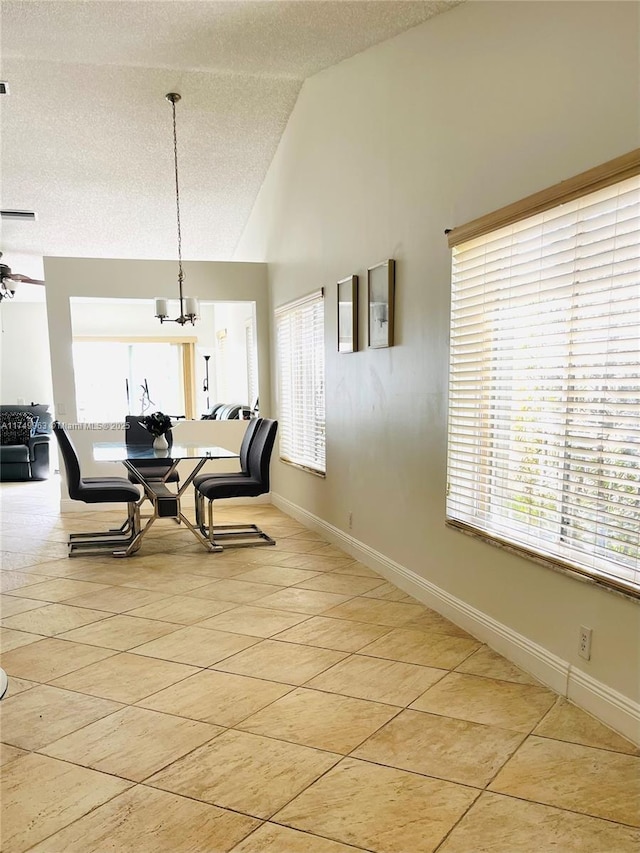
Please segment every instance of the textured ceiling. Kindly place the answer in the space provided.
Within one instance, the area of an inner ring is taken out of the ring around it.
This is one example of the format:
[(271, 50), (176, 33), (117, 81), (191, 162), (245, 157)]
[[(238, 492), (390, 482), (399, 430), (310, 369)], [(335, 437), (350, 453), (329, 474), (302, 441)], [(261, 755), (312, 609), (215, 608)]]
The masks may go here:
[(1, 0), (1, 79), (9, 82), (10, 94), (0, 99), (2, 189), (1, 208), (36, 210), (36, 223), (2, 222), (3, 260), (16, 271), (41, 276), (41, 255), (142, 258), (174, 258), (176, 253), (171, 106), (163, 97), (170, 90), (183, 94), (177, 112), (184, 259), (223, 260), (231, 258), (305, 78), (448, 9), (459, 3), (368, 0), (252, 0), (181, 2), (41, 0)]

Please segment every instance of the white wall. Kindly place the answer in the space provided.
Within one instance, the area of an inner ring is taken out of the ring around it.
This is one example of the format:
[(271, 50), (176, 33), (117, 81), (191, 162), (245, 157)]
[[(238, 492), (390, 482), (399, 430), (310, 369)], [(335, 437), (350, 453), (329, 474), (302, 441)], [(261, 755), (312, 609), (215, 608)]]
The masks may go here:
[[(212, 406), (215, 402), (250, 405), (255, 401), (249, 401), (245, 323), (253, 318), (253, 306), (249, 303), (228, 303), (226, 304), (217, 304), (215, 308), (215, 325), (214, 336), (221, 331), (226, 331), (226, 355), (224, 367), (224, 376), (216, 395), (211, 401)], [(215, 350), (210, 365), (211, 390), (217, 387)]]
[(49, 340), (45, 302), (10, 302), (5, 300), (0, 307), (0, 319), (2, 328), (0, 350), (1, 361), (0, 402), (6, 404), (16, 404), (21, 400), (25, 402), (52, 403), (53, 396), (49, 355)]
[[(236, 255), (270, 262), (272, 307), (322, 286), (326, 287), (327, 475), (324, 481), (274, 460), (271, 492), (380, 556), (478, 612), (555, 658), (635, 702), (640, 698), (640, 621), (638, 604), (445, 528), (446, 414), (450, 257), (444, 231), (635, 148), (639, 145), (638, 4), (629, 2), (471, 2), (458, 7), (311, 78), (305, 83)], [(366, 268), (390, 256), (397, 261), (396, 346), (385, 350), (366, 350)], [(360, 353), (339, 356), (336, 351), (336, 281), (355, 272), (360, 275)], [(577, 657), (579, 625), (593, 627), (592, 659), (588, 663)], [(353, 529), (347, 533), (348, 514), (353, 512)]]

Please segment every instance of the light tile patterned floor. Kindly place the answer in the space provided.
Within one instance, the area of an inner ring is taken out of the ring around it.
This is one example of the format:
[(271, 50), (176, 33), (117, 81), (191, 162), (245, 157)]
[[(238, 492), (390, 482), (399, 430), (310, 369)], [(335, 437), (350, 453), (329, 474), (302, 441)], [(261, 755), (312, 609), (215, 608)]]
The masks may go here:
[(255, 520), (276, 537), (277, 546), (208, 554), (170, 520), (157, 525), (134, 559), (66, 558), (64, 539), (69, 531), (100, 529), (117, 520), (113, 513), (58, 516), (54, 484), (2, 484), (1, 663), (10, 676), (10, 690), (0, 705), (2, 784), (1, 848), (7, 853), (352, 853), (636, 853), (640, 847), (640, 750), (459, 629), (286, 515), (265, 504), (222, 511), (226, 520)]

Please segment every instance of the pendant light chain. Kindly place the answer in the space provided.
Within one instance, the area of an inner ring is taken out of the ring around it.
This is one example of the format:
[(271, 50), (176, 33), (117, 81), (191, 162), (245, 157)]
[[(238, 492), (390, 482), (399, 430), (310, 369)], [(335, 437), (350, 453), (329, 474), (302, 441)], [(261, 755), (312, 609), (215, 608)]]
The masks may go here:
[(174, 155), (175, 178), (176, 198), (177, 225), (178, 245), (178, 259), (179, 271), (178, 278), (180, 298), (180, 312), (182, 316), (183, 298), (183, 292), (182, 288), (183, 282), (183, 275), (181, 245), (181, 228), (180, 209), (179, 186), (178, 163), (177, 137), (176, 120), (176, 102), (177, 98), (175, 96), (171, 98), (172, 107), (173, 129)]
[(168, 300), (164, 298), (156, 298), (155, 316), (162, 323), (167, 321), (176, 322), (183, 326), (187, 323), (194, 325), (199, 313), (198, 300), (193, 298), (185, 298), (183, 294), (183, 286), (184, 276), (182, 260), (182, 248), (178, 157), (176, 111), (176, 104), (181, 98), (181, 94), (175, 93), (168, 93), (165, 97), (172, 105), (173, 145), (177, 230), (178, 268), (179, 300), (180, 306), (179, 316), (173, 320), (169, 319)]

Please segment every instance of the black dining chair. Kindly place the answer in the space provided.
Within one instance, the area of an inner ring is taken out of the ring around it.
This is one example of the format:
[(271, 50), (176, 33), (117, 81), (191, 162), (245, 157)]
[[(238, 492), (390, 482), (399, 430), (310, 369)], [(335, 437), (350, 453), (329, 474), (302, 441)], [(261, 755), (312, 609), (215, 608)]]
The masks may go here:
[(248, 476), (248, 468), (249, 452), (257, 430), (263, 419), (256, 418), (248, 422), (241, 444), (239, 452), (240, 471), (233, 472), (205, 473), (197, 475), (193, 481), (195, 491), (195, 504), (196, 524), (200, 527), (201, 519), (201, 515), (204, 504), (204, 500), (197, 490), (199, 486), (209, 480), (217, 480), (222, 478), (239, 477), (243, 478)]
[[(165, 481), (165, 476), (174, 463), (172, 459), (142, 459), (130, 460), (135, 467), (140, 470), (142, 476), (149, 482), (159, 481), (179, 483), (179, 475), (177, 470), (172, 471)], [(140, 416), (126, 415), (125, 420), (126, 425), (125, 434), (125, 442), (128, 447), (138, 447), (146, 449), (153, 447), (154, 436), (140, 423)], [(166, 436), (170, 450), (173, 444), (173, 436), (170, 429)], [(129, 481), (134, 483), (138, 482), (131, 471), (128, 475)]]
[[(213, 502), (217, 499), (240, 497), (254, 497), (270, 492), (270, 462), (278, 427), (277, 421), (269, 419), (259, 419), (249, 445), (246, 474), (239, 473), (210, 477), (201, 482), (195, 489), (196, 504), (200, 503), (197, 513), (200, 529), (213, 545), (225, 547), (246, 547), (258, 545), (276, 545), (275, 540), (254, 524), (213, 524)], [(204, 500), (209, 501), (208, 512), (208, 524), (204, 524)]]
[(241, 475), (248, 476), (248, 461), (249, 451), (258, 427), (261, 423), (261, 419), (254, 419), (247, 422), (247, 426), (242, 440), (239, 452), (240, 471), (235, 472), (205, 473), (197, 475), (193, 481), (195, 487), (197, 487), (202, 483), (208, 479), (216, 479), (222, 477)]
[(127, 503), (127, 519), (120, 528), (92, 533), (69, 534), (69, 557), (95, 550), (103, 551), (121, 547), (132, 541), (140, 530), (140, 519), (139, 506), (142, 498), (139, 489), (123, 477), (82, 477), (79, 459), (76, 449), (69, 435), (61, 424), (53, 422), (53, 430), (58, 443), (64, 466), (69, 497), (73, 500), (81, 501), (88, 504), (107, 503)]

